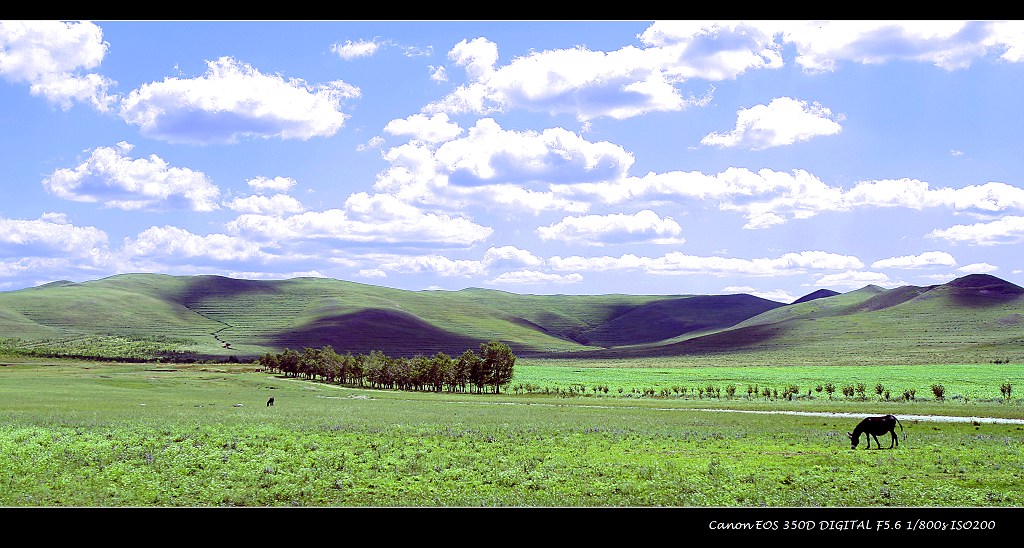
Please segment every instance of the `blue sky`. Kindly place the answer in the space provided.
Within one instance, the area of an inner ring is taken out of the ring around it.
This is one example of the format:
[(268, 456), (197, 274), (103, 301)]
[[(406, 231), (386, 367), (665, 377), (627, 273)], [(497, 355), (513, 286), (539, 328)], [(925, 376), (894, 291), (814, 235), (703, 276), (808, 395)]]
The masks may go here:
[(411, 290), (481, 287), (529, 294), (751, 294), (785, 303), (822, 288), (845, 292), (865, 286), (936, 285), (970, 273), (990, 273), (1024, 286), (1024, 123), (1024, 21), (0, 21), (0, 290), (14, 290), (60, 279), (84, 281), (121, 273), (212, 274), (254, 279), (320, 276)]

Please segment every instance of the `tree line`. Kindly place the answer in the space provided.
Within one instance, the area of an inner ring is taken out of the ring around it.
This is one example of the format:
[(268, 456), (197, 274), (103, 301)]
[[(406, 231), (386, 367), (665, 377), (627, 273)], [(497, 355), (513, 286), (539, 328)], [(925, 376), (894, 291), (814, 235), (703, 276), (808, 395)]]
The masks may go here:
[(481, 344), (478, 353), (469, 348), (456, 358), (439, 351), (435, 356), (391, 357), (376, 349), (366, 354), (338, 353), (330, 344), (319, 349), (306, 347), (301, 351), (286, 348), (282, 353), (267, 353), (257, 358), (257, 363), (266, 371), (330, 383), (381, 389), (394, 389), (418, 391), (496, 393), (511, 382), (516, 357), (506, 344), (496, 341)]

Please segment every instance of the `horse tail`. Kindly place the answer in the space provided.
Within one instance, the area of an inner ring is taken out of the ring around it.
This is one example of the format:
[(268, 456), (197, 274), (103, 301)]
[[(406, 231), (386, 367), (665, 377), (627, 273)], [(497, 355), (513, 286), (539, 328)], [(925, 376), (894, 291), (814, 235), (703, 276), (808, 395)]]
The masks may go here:
[(903, 439), (905, 440), (907, 439), (907, 435), (904, 430), (902, 424), (897, 417), (893, 416), (899, 426), (900, 426), (901, 432), (903, 432)]

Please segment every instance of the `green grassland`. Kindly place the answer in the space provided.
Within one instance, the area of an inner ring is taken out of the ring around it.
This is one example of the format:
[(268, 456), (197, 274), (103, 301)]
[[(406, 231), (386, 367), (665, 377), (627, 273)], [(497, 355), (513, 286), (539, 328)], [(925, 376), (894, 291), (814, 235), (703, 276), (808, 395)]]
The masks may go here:
[[(1012, 507), (1024, 505), (1024, 424), (907, 420), (902, 444), (894, 450), (851, 450), (847, 436), (857, 419), (841, 413), (1023, 418), (1024, 289), (991, 276), (971, 275), (939, 286), (863, 289), (786, 305), (746, 295), (520, 295), (491, 290), (407, 291), (321, 278), (257, 281), (219, 277), (128, 274), (82, 283), (61, 282), (0, 294), (0, 506), (261, 506), (744, 507), (951, 506)], [(389, 356), (458, 355), (492, 339), (508, 344), (518, 357), (512, 382), (499, 394), (372, 390), (271, 375), (250, 361), (263, 353), (331, 346), (340, 353), (382, 351)]]
[[(693, 397), (581, 397), (376, 391), (271, 376), (248, 365), (161, 365), (54, 361), (0, 366), (4, 397), (0, 405), (0, 506), (197, 507), (250, 506), (499, 507), (905, 507), (932, 506), (1011, 507), (1024, 505), (1024, 425), (905, 421), (905, 436), (896, 449), (851, 449), (846, 434), (857, 420), (849, 417), (711, 412), (693, 408)], [(997, 411), (1024, 417), (1019, 395), (1005, 401), (979, 397), (964, 401), (879, 402), (821, 398), (728, 403), (738, 409), (811, 410), (911, 414), (948, 412), (984, 416)], [(719, 369), (689, 372), (692, 382), (765, 382), (784, 386), (818, 374), (840, 377), (851, 370), (822, 372), (804, 368)], [(529, 379), (567, 386), (579, 380), (578, 372), (569, 367), (521, 364), (513, 382)], [(899, 371), (876, 367), (876, 375), (924, 385), (944, 370), (923, 366)], [(982, 389), (948, 373), (949, 392), (968, 394)], [(645, 369), (601, 368), (611, 381)], [(1010, 366), (992, 375), (1015, 372)]]
[(251, 359), (267, 352), (331, 346), (340, 352), (366, 353), (380, 349), (394, 356), (456, 354), (492, 339), (507, 343), (519, 356), (616, 361), (673, 358), (681, 365), (885, 365), (984, 363), (999, 361), (1024, 362), (1024, 288), (987, 275), (971, 275), (938, 286), (908, 286), (887, 290), (875, 286), (787, 305), (747, 295), (524, 295), (474, 288), (457, 291), (407, 291), (324, 278), (252, 281), (212, 276), (173, 276), (153, 274), (126, 274), (82, 283), (56, 282), (35, 288), (0, 293), (0, 354), (166, 360), (188, 356), (198, 359)]

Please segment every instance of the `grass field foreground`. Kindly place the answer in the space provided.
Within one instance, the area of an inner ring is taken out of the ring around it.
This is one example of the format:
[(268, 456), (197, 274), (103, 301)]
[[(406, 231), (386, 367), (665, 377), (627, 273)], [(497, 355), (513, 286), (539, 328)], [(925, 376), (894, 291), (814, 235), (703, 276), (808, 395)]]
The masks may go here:
[[(276, 377), (242, 366), (157, 367), (152, 364), (97, 364), (64, 362), (53, 365), (23, 364), (0, 367), (4, 398), (0, 406), (0, 502), (1, 506), (216, 507), (226, 506), (545, 507), (667, 506), (672, 507), (1019, 506), (1024, 504), (1024, 425), (910, 422), (896, 450), (851, 450), (846, 434), (856, 422), (848, 418), (710, 412), (688, 409), (674, 398), (572, 398), (531, 395), (479, 395), (362, 390)], [(850, 402), (845, 407), (875, 413), (878, 402)], [(920, 408), (909, 402), (904, 412), (916, 413)], [(779, 401), (779, 410), (799, 403)]]

